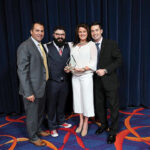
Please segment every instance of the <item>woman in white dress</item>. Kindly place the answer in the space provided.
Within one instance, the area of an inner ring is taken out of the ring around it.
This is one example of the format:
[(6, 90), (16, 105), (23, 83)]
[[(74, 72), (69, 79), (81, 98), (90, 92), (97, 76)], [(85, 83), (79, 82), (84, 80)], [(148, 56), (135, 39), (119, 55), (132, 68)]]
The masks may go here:
[[(87, 135), (88, 125), (88, 121), (89, 117), (91, 117), (95, 116), (94, 112), (93, 83), (93, 73), (96, 69), (97, 59), (97, 50), (95, 45), (94, 42), (90, 41), (89, 28), (86, 24), (81, 24), (77, 26), (76, 30), (75, 41), (73, 44), (69, 43), (71, 50), (71, 59), (70, 63), (74, 69), (72, 69), (73, 77), (72, 76), (73, 96), (73, 106), (74, 112), (80, 114), (80, 121), (79, 125), (76, 130), (77, 134), (81, 132), (82, 137)], [(67, 67), (65, 68), (66, 72), (70, 72), (69, 71)]]

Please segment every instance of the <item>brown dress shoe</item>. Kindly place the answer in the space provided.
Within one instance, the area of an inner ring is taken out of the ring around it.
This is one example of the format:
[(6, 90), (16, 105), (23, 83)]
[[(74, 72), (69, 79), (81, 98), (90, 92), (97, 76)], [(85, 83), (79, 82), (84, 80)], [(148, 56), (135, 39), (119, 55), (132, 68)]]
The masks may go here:
[(47, 144), (45, 143), (40, 139), (39, 139), (35, 141), (31, 141), (30, 139), (30, 142), (36, 146), (45, 146)]
[(39, 136), (49, 136), (51, 134), (49, 132), (41, 131), (39, 134)]

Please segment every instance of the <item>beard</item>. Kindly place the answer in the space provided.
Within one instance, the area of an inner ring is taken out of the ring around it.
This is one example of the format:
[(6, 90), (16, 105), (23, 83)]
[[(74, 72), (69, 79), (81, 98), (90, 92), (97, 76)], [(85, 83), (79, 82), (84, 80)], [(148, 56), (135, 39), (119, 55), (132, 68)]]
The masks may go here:
[[(57, 46), (61, 48), (63, 45), (64, 47), (65, 41), (65, 39), (61, 38), (57, 38), (57, 40), (54, 36), (53, 39)], [(61, 41), (58, 40), (62, 39), (61, 40)]]

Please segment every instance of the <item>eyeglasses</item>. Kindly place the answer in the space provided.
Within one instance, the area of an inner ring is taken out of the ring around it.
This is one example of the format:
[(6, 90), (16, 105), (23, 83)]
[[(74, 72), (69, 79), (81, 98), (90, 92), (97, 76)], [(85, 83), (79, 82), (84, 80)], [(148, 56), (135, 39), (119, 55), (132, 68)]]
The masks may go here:
[(65, 36), (65, 34), (63, 34), (55, 33), (56, 36)]

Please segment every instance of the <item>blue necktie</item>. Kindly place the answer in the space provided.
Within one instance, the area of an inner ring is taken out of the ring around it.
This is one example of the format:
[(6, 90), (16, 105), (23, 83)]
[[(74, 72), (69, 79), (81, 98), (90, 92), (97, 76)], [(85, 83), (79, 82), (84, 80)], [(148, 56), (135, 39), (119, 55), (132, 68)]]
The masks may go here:
[(99, 44), (100, 46), (100, 43), (96, 43), (97, 51), (97, 65), (98, 67), (99, 59), (100, 49)]
[(96, 43), (97, 51), (99, 56), (100, 50), (99, 46), (100, 44), (100, 43)]

